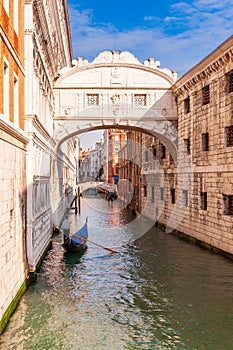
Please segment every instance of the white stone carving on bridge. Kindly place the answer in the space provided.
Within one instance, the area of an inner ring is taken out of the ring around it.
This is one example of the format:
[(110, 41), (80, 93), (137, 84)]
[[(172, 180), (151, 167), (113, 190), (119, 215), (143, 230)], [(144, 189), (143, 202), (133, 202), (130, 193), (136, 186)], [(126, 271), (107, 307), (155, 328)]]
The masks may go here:
[(159, 135), (164, 139), (169, 138), (170, 142), (176, 138), (171, 121), (173, 121), (177, 118), (174, 98), (170, 90), (171, 85), (174, 83), (176, 78), (170, 70), (160, 68), (160, 63), (153, 58), (150, 58), (142, 64), (133, 54), (127, 51), (121, 52), (116, 50), (111, 52), (107, 51), (102, 52), (90, 63), (82, 57), (79, 57), (74, 66), (60, 72), (61, 76), (55, 83), (55, 97), (56, 113), (54, 120), (55, 139), (58, 144), (69, 138), (69, 136), (96, 128), (117, 127), (130, 127), (142, 129)]

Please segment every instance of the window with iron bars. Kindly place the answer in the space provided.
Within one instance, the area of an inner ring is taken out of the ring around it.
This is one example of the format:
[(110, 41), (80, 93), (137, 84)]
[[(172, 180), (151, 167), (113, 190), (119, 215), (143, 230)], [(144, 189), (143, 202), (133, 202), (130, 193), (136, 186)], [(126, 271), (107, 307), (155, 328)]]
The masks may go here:
[(165, 145), (161, 144), (161, 158), (164, 159), (166, 158), (166, 149)]
[(185, 150), (187, 154), (190, 154), (190, 138), (186, 138), (188, 139), (184, 139), (185, 147), (186, 145), (186, 150)]
[(175, 188), (171, 188), (170, 190), (171, 198), (171, 203), (174, 204), (175, 204)]
[(200, 195), (200, 202), (201, 200), (200, 205), (200, 206), (202, 210), (207, 210), (207, 192), (201, 192)]
[(87, 106), (98, 106), (99, 104), (99, 94), (87, 94)]
[(188, 190), (183, 190), (182, 192), (183, 196), (182, 194), (183, 200), (183, 205), (186, 207), (188, 207)]
[(233, 71), (232, 71), (228, 73), (227, 76), (227, 81), (228, 93), (229, 93), (233, 92)]
[(228, 195), (224, 194), (222, 195), (223, 197), (223, 213), (226, 215), (233, 215), (233, 195)]
[(209, 133), (207, 132), (208, 133), (203, 133), (202, 136), (202, 150), (204, 151), (208, 151), (209, 149)]
[(146, 106), (146, 94), (135, 94), (134, 97), (134, 105), (137, 106)]
[(157, 151), (155, 146), (153, 144), (152, 149), (153, 159), (155, 160), (157, 156)]
[(160, 200), (163, 201), (164, 199), (164, 188), (162, 187), (160, 187)]
[(185, 97), (184, 104), (184, 113), (187, 114), (190, 112), (190, 99), (189, 95), (186, 99)]
[(230, 126), (225, 128), (225, 133), (226, 147), (230, 147), (233, 146), (233, 125)]
[(207, 86), (203, 87), (202, 90), (202, 105), (205, 105), (209, 103), (210, 101), (210, 89), (208, 84)]

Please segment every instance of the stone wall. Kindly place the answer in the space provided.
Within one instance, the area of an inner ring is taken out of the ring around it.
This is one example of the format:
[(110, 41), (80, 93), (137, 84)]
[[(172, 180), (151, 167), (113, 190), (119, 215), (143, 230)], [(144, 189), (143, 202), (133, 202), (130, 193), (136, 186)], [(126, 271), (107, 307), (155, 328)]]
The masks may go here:
[[(121, 176), (129, 180), (131, 175), (135, 193), (140, 192), (140, 206), (130, 206), (154, 222), (164, 226), (168, 232), (175, 232), (184, 235), (204, 245), (227, 254), (233, 254), (233, 116), (233, 37), (230, 38), (175, 83), (171, 88), (176, 98), (178, 115), (178, 124), (174, 126), (178, 129), (177, 150), (176, 158), (170, 154), (169, 147), (158, 139), (147, 134), (141, 134), (141, 150), (134, 149), (134, 158), (141, 158), (140, 182), (137, 183), (135, 173), (132, 177), (133, 164), (121, 163)], [(131, 131), (131, 138), (135, 139), (136, 131)], [(129, 142), (125, 152), (129, 152)]]
[(0, 178), (1, 182), (0, 193), (1, 202), (0, 211), (0, 225), (1, 229), (0, 234), (0, 289), (0, 334), (5, 325), (5, 320), (3, 317), (9, 307), (14, 308), (11, 304), (21, 287), (24, 283), (28, 275), (26, 251), (25, 249), (26, 243), (26, 233), (25, 229), (26, 211), (26, 169), (25, 165), (26, 147), (26, 139), (21, 132), (16, 132), (11, 125), (0, 120), (0, 145), (1, 153), (4, 157), (0, 164)]
[[(179, 138), (185, 142), (189, 139), (190, 147), (190, 152), (189, 156), (191, 161), (193, 177), (193, 186), (189, 193), (190, 201), (187, 212), (177, 229), (182, 232), (228, 253), (233, 254), (233, 214), (232, 210), (233, 180), (233, 145), (231, 129), (233, 124), (233, 90), (232, 86), (233, 82), (232, 74), (233, 70), (232, 49), (233, 37), (230, 38), (192, 69), (173, 86), (173, 91), (177, 97), (179, 128)], [(187, 100), (189, 100), (189, 107), (187, 110)]]

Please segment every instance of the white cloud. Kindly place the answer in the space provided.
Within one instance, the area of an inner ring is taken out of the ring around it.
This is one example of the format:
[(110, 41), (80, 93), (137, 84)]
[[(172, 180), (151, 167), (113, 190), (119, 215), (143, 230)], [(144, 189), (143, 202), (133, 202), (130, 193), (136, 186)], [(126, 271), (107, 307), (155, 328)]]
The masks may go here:
[(164, 18), (159, 19), (153, 16), (148, 16), (144, 17), (145, 26), (120, 31), (110, 23), (93, 23), (93, 10), (87, 10), (81, 11), (78, 7), (72, 6), (69, 11), (71, 20), (73, 45), (75, 56), (83, 55), (90, 60), (93, 60), (100, 51), (118, 49), (122, 51), (127, 50), (131, 51), (141, 62), (150, 57), (154, 57), (161, 62), (161, 67), (167, 67), (171, 69), (177, 69), (182, 74), (189, 69), (206, 55), (214, 49), (223, 41), (232, 34), (232, 26), (233, 8), (228, 0), (196, 0), (191, 3), (183, 2), (179, 2), (171, 7), (171, 12)]
[(157, 17), (153, 16), (145, 16), (144, 19), (144, 21), (154, 21), (158, 19)]

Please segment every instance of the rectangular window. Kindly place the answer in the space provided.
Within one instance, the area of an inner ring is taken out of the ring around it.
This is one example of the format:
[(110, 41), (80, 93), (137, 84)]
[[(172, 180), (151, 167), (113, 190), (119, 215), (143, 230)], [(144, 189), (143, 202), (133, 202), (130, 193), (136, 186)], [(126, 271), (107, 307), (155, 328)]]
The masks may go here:
[(147, 197), (147, 185), (144, 185), (144, 197)]
[(161, 157), (162, 159), (166, 158), (166, 149), (165, 145), (161, 144)]
[(153, 158), (156, 159), (157, 155), (157, 151), (155, 147), (156, 146), (152, 146), (152, 150)]
[(223, 213), (226, 215), (233, 215), (233, 195), (229, 195), (223, 194)]
[(145, 152), (145, 162), (148, 162), (149, 158), (147, 149)]
[(160, 189), (160, 200), (163, 201), (164, 199), (164, 189), (162, 186)]
[(188, 207), (188, 190), (183, 190), (182, 193), (183, 201), (183, 205), (186, 207)]
[(98, 106), (99, 104), (99, 94), (87, 94), (87, 106)]
[(208, 151), (209, 149), (209, 133), (207, 132), (208, 133), (203, 133), (202, 136), (202, 150), (204, 151)]
[(154, 186), (152, 186), (151, 189), (151, 203), (154, 203)]
[(225, 133), (226, 147), (230, 147), (233, 146), (233, 125), (230, 126), (225, 128)]
[(134, 105), (137, 106), (146, 106), (146, 94), (135, 94), (134, 97)]
[(229, 93), (233, 92), (233, 71), (232, 71), (228, 73), (227, 76), (227, 87), (228, 93)]
[(200, 195), (200, 202), (201, 200), (200, 206), (202, 210), (207, 210), (207, 192), (201, 192)]
[(175, 204), (175, 188), (171, 188), (170, 190), (171, 198), (171, 203), (174, 204)]
[(190, 97), (188, 96), (184, 101), (184, 113), (187, 114), (190, 112)]
[(210, 89), (208, 84), (207, 86), (203, 87), (202, 90), (202, 105), (205, 105), (209, 103), (210, 101)]
[(183, 204), (186, 208), (187, 207), (189, 203), (188, 202), (188, 190), (183, 190), (182, 193)]
[(186, 148), (185, 150), (187, 154), (190, 154), (190, 139), (188, 138), (186, 139), (184, 139), (184, 141)]

